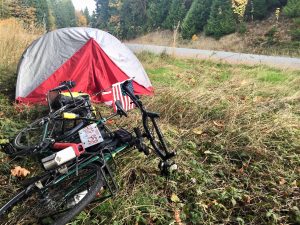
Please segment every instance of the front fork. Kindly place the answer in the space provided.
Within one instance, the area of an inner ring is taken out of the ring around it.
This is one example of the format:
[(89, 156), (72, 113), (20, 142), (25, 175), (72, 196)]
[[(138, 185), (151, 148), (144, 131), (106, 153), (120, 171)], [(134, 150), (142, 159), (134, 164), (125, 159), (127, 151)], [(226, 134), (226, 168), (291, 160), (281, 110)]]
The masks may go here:
[[(159, 155), (161, 159), (159, 163), (158, 167), (160, 171), (163, 176), (168, 176), (173, 172), (177, 170), (178, 168), (177, 164), (174, 162), (170, 161), (170, 159), (176, 155), (175, 152), (170, 153), (166, 151), (166, 155), (164, 156), (160, 154)], [(140, 129), (137, 126), (134, 130), (136, 137), (134, 141), (134, 144), (138, 150), (148, 156), (150, 153), (149, 148), (145, 145), (143, 139), (145, 138), (144, 137), (141, 133)], [(154, 123), (156, 126), (155, 128), (157, 128), (157, 126), (156, 123)], [(166, 146), (164, 146), (165, 148), (166, 150)]]

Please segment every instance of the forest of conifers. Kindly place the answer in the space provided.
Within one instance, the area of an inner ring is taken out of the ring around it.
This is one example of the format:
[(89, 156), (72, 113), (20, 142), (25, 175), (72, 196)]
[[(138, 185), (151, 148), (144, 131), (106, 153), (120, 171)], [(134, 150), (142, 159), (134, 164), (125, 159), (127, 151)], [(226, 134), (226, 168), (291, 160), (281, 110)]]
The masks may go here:
[(58, 28), (74, 26), (89, 26), (105, 30), (122, 39), (130, 39), (145, 33), (160, 29), (178, 29), (184, 39), (190, 39), (195, 34), (204, 31), (206, 35), (218, 38), (230, 33), (237, 32), (244, 33), (246, 28), (245, 22), (264, 19), (270, 15), (276, 14), (276, 16), (282, 15), (295, 18), (295, 26), (292, 32), (295, 40), (300, 40), (300, 23), (298, 18), (300, 17), (300, 0), (95, 0), (96, 8), (95, 12), (88, 12), (87, 8), (83, 11), (76, 11), (71, 0), (2, 0), (0, 7), (0, 18), (15, 17), (19, 18), (29, 25), (41, 25), (48, 31)]

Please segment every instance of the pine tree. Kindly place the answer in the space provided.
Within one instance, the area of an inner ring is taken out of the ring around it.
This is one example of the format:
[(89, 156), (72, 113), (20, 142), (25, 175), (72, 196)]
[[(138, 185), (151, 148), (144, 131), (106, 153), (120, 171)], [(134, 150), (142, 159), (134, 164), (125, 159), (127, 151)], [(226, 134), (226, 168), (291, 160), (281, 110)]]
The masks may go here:
[(71, 0), (51, 0), (52, 10), (53, 8), (53, 14), (55, 18), (57, 28), (69, 27), (73, 27), (76, 26), (76, 20), (75, 13), (75, 9)]
[(236, 23), (232, 9), (230, 0), (213, 0), (210, 14), (208, 22), (205, 30), (206, 34), (214, 37), (218, 39), (219, 38), (227, 34), (229, 34), (235, 32), (236, 28)]
[(150, 31), (161, 27), (166, 18), (167, 17), (171, 1), (169, 0), (153, 0), (149, 2), (147, 9), (147, 25), (148, 31)]
[(37, 10), (35, 10), (36, 17), (36, 21), (39, 25), (43, 25), (43, 26), (47, 27), (49, 14), (48, 4), (47, 1), (35, 0), (28, 0), (25, 2), (29, 5), (27, 6), (33, 7)]
[(133, 38), (140, 34), (144, 32), (146, 27), (145, 26), (147, 20), (146, 11), (146, 5), (147, 1), (145, 0), (124, 0), (120, 11), (121, 34), (122, 39), (123, 38)]
[(211, 2), (211, 0), (195, 0), (192, 4), (183, 22), (182, 27), (182, 37), (185, 39), (189, 39), (195, 34), (203, 30), (203, 29), (206, 24), (210, 14)]
[(265, 18), (267, 14), (268, 4), (267, 5), (267, 0), (253, 0), (253, 15), (254, 19), (258, 19), (260, 20)]
[(110, 15), (109, 14), (109, 0), (96, 0), (96, 10), (95, 15), (96, 19), (93, 25), (93, 26), (102, 29), (107, 29), (107, 27)]
[(87, 21), (87, 25), (89, 25), (91, 21), (91, 19), (88, 8), (86, 7), (83, 12), (84, 15)]
[(182, 23), (187, 11), (184, 1), (180, 0), (172, 0), (172, 1), (168, 15), (165, 22), (164, 23), (164, 27), (168, 29), (173, 29), (178, 23)]
[(299, 17), (300, 17), (300, 0), (289, 0), (286, 6), (285, 6), (283, 11), (286, 16), (287, 14), (287, 16), (292, 18)]

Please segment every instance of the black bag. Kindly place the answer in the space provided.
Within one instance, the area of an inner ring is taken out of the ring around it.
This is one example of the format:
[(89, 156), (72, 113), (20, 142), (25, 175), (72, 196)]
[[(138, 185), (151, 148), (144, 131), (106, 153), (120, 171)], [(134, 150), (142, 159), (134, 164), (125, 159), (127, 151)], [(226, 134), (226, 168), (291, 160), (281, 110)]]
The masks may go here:
[(132, 134), (126, 130), (122, 128), (114, 132), (115, 136), (115, 139), (120, 141), (122, 143), (127, 143), (131, 142), (132, 138)]

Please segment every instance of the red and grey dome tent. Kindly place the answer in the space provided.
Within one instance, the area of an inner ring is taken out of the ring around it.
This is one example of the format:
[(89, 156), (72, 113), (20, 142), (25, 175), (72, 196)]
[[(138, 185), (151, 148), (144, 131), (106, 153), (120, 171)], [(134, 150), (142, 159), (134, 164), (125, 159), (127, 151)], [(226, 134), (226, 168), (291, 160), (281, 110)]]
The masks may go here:
[[(129, 79), (133, 79), (133, 86), (135, 94), (140, 95), (151, 95), (153, 91), (150, 81), (146, 73), (141, 64), (132, 52), (116, 38), (108, 33), (97, 29), (78, 27), (76, 28), (66, 28), (55, 30), (44, 35), (35, 41), (27, 48), (19, 62), (18, 75), (16, 90), (16, 98), (17, 102), (30, 103), (44, 102), (47, 91), (59, 85), (60, 82), (68, 80), (75, 81), (76, 85), (73, 91), (81, 91), (92, 95), (100, 91), (109, 89), (113, 84), (124, 81)], [(102, 95), (92, 97), (93, 102), (103, 102)]]

